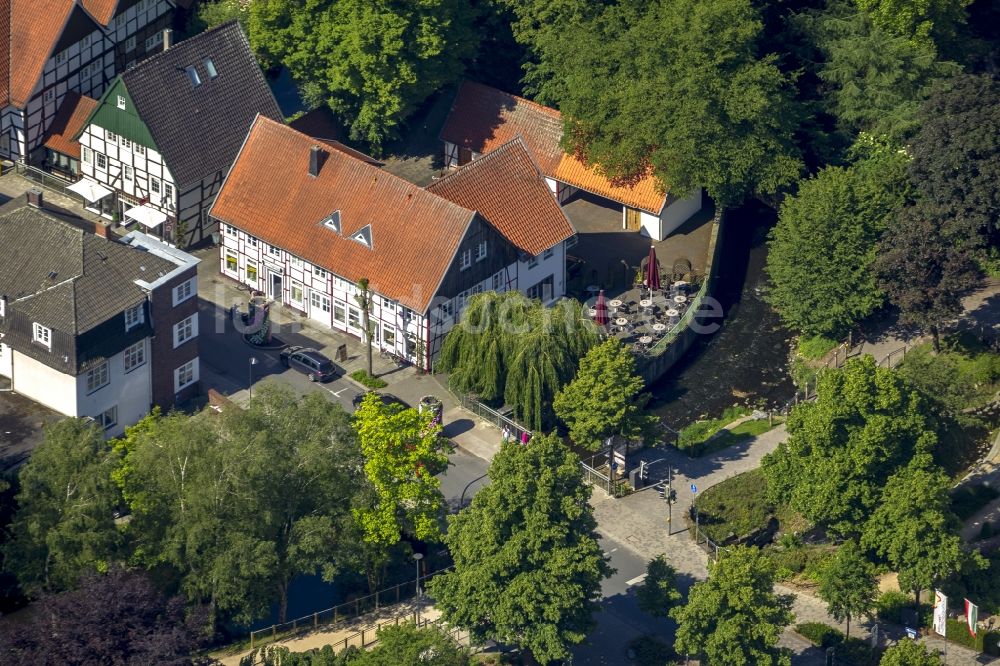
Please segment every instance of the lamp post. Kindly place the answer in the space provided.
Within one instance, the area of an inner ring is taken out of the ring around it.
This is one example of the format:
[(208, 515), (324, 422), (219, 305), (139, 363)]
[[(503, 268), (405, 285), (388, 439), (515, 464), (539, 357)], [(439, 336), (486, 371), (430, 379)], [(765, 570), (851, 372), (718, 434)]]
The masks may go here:
[(421, 601), (420, 578), (420, 563), (424, 555), (420, 553), (414, 553), (413, 558), (416, 564), (416, 571), (415, 588), (417, 604), (416, 615), (417, 613), (417, 626), (420, 627), (420, 605)]
[(252, 399), (253, 370), (253, 366), (257, 363), (256, 357), (252, 356), (249, 359), (249, 386), (248, 384), (249, 392), (249, 398)]

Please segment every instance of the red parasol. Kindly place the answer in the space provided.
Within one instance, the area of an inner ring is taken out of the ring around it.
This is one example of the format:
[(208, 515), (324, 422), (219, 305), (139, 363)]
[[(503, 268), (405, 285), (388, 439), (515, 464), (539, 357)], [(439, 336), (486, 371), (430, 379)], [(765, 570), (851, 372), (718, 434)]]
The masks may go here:
[(598, 295), (594, 310), (595, 310), (595, 314), (593, 318), (594, 322), (601, 326), (605, 326), (609, 323), (609, 319), (606, 301), (603, 288)]
[(656, 290), (660, 289), (660, 283), (659, 268), (655, 250), (655, 246), (651, 245), (648, 258), (646, 272), (646, 285), (650, 290), (651, 293)]

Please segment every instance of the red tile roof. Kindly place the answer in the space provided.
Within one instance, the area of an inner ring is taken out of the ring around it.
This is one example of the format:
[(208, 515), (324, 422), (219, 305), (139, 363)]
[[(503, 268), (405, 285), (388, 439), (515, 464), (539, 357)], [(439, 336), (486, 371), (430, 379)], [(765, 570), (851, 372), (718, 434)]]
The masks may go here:
[(81, 150), (79, 142), (72, 139), (83, 127), (84, 123), (97, 105), (98, 101), (89, 97), (81, 95), (73, 90), (66, 93), (63, 101), (46, 134), (44, 145), (59, 152), (79, 159)]
[(75, 0), (10, 0), (9, 24), (0, 27), (0, 50), (9, 51), (8, 67), (0, 75), (4, 80), (0, 90), (6, 88), (5, 101), (21, 109), (26, 105), (59, 38), (70, 14), (76, 5)]
[(106, 27), (109, 24), (114, 14), (118, 4), (118, 0), (80, 0), (83, 7), (99, 22)]
[(517, 247), (532, 255), (537, 255), (573, 235), (575, 230), (550, 191), (538, 166), (533, 159), (523, 138), (519, 136), (431, 184), (428, 190), (462, 206), (479, 212)]
[[(308, 175), (310, 149), (317, 141), (280, 123), (258, 116), (213, 206), (212, 216), (353, 282), (368, 276), (373, 290), (419, 312), (425, 312), (451, 263), (475, 213), (339, 151), (326, 152), (317, 178)], [(349, 237), (370, 225), (372, 241), (371, 250)], [(321, 220), (340, 210), (341, 234), (324, 227)]]
[(467, 81), (462, 84), (440, 134), (442, 140), (485, 155), (520, 134), (545, 176), (613, 200), (627, 206), (659, 214), (666, 200), (666, 194), (651, 173), (633, 187), (615, 186), (595, 169), (563, 151), (560, 145), (563, 133), (563, 122), (559, 111), (479, 83)]

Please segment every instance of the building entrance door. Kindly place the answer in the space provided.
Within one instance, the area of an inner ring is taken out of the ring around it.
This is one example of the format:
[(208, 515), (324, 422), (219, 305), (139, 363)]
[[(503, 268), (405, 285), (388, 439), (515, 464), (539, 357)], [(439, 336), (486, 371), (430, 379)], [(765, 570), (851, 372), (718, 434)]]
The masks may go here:
[(638, 231), (641, 227), (641, 213), (638, 209), (626, 208), (625, 211), (625, 229), (632, 231)]
[(282, 285), (282, 276), (280, 273), (272, 272), (270, 274), (269, 287), (269, 297), (278, 302), (283, 302)]

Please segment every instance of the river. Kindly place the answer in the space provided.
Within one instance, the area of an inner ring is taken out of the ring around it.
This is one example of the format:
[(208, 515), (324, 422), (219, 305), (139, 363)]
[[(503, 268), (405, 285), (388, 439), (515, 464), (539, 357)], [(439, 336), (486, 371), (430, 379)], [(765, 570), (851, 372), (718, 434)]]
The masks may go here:
[(771, 407), (781, 406), (794, 395), (794, 386), (787, 371), (787, 356), (792, 333), (782, 325), (777, 315), (763, 300), (763, 289), (767, 283), (764, 269), (767, 253), (766, 234), (776, 221), (775, 211), (755, 201), (729, 212), (722, 240), (719, 277), (714, 296), (721, 303), (724, 316), (721, 329), (714, 334), (701, 336), (679, 363), (649, 388), (653, 398), (649, 408), (671, 427), (678, 429), (700, 418), (718, 416), (727, 407), (737, 404)]

